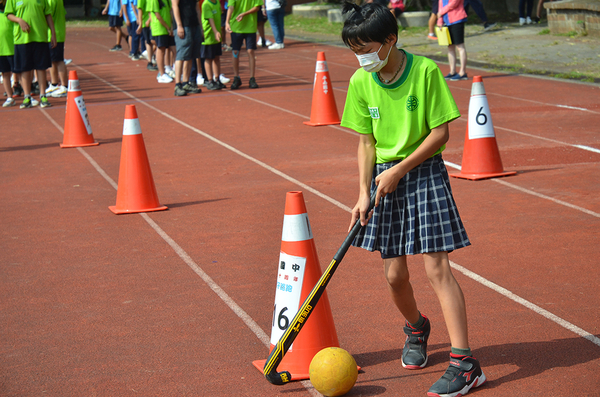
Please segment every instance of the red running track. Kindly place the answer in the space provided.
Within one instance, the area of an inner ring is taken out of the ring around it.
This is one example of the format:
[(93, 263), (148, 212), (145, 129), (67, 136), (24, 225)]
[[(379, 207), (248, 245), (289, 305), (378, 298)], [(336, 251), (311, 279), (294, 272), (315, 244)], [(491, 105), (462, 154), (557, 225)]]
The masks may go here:
[[(341, 127), (308, 127), (301, 122), (309, 120), (316, 53), (325, 50), (340, 115), (343, 108), (348, 81), (357, 66), (354, 55), (346, 49), (304, 42), (290, 42), (283, 51), (258, 50), (258, 90), (206, 92), (189, 97), (174, 98), (171, 85), (159, 85), (142, 62), (131, 62), (124, 53), (108, 53), (114, 39), (105, 29), (81, 28), (68, 30), (66, 53), (78, 72), (94, 135), (101, 145), (83, 149), (61, 149), (65, 99), (54, 99), (52, 109), (0, 110), (1, 217), (2, 221), (0, 296), (0, 396), (316, 396), (308, 381), (279, 387), (269, 384), (250, 362), (267, 357), (286, 191), (302, 189), (322, 266), (328, 262), (344, 238), (357, 191), (356, 134)], [(517, 171), (517, 176), (476, 182), (452, 179), (452, 187), (473, 246), (450, 254), (467, 300), (471, 344), (490, 381), (472, 393), (477, 396), (598, 395), (600, 383), (600, 331), (598, 277), (600, 206), (600, 88), (594, 85), (479, 71), (482, 75), (505, 169)], [(378, 255), (351, 248), (327, 289), (340, 343), (363, 369), (349, 396), (422, 396), (446, 368), (449, 343), (438, 302), (426, 279), (419, 256), (409, 260), (420, 309), (430, 317), (433, 327), (428, 368), (416, 372), (401, 368), (402, 321), (388, 297)], [(125, 104), (136, 104), (160, 202), (170, 210), (142, 215), (114, 215), (107, 207), (115, 204)], [(444, 155), (451, 173), (460, 163), (472, 82), (448, 83), (464, 117), (451, 124), (451, 137)], [(223, 56), (223, 71), (231, 77), (230, 57)], [(248, 79), (242, 55), (242, 80)]]

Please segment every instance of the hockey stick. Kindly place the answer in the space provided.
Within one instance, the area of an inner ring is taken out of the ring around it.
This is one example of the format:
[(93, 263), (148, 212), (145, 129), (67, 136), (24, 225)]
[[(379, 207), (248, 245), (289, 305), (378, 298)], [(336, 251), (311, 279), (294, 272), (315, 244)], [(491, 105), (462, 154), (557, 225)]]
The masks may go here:
[[(277, 368), (290, 347), (306, 322), (323, 293), (331, 278), (362, 226), (358, 218), (356, 222), (333, 258), (331, 262), (301, 306), (287, 329), (275, 346), (271, 352), (265, 364), (263, 371), (266, 378), (269, 382), (275, 385), (282, 385), (291, 381), (291, 374), (287, 371), (277, 372)], [(367, 214), (372, 210), (375, 204), (376, 193), (375, 191), (371, 197), (370, 205)]]

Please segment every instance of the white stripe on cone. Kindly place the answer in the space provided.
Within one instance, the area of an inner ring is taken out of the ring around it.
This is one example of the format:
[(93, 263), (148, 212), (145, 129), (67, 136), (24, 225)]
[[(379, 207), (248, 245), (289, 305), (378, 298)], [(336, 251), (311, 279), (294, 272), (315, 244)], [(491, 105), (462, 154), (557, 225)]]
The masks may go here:
[(284, 215), (283, 229), (282, 234), (282, 241), (290, 242), (303, 241), (312, 239), (313, 237), (308, 218), (308, 216), (305, 212), (304, 214), (294, 215)]
[(141, 134), (141, 129), (139, 121), (139, 119), (135, 118), (137, 119), (124, 119), (123, 135), (136, 135)]

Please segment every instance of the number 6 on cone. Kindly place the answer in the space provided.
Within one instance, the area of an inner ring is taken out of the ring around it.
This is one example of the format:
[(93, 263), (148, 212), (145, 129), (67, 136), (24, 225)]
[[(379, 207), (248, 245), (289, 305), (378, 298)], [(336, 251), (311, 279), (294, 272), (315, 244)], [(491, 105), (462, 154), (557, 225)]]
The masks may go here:
[[(358, 219), (333, 258), (329, 265), (299, 309), (296, 315), (285, 332), (272, 350), (265, 364), (263, 371), (266, 379), (271, 383), (275, 385), (284, 385), (292, 380), (291, 374), (287, 371), (277, 372), (277, 368), (314, 309), (330, 280), (362, 226), (359, 219)], [(367, 214), (371, 211), (375, 205), (376, 193), (375, 191), (371, 197), (370, 205)]]

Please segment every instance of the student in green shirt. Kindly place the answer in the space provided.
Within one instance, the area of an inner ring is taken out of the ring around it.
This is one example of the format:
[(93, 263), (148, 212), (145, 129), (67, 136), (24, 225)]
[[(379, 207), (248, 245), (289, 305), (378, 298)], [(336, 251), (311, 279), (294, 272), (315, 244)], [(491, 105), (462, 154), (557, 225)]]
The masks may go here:
[(170, 0), (150, 0), (147, 10), (151, 13), (151, 24), (150, 22), (151, 31), (157, 47), (156, 57), (159, 74), (156, 79), (160, 83), (169, 83), (173, 82), (174, 73), (171, 67), (172, 63), (172, 55), (175, 51), (175, 42), (173, 29), (171, 23), (171, 10), (172, 8)]
[(0, 0), (0, 72), (2, 75), (5, 92), (8, 98), (1, 106), (6, 107), (14, 106), (17, 103), (13, 97), (13, 89), (11, 85), (11, 79), (14, 66), (14, 51), (13, 28), (13, 24), (4, 14), (5, 0)]
[(256, 36), (257, 28), (257, 17), (256, 13), (260, 11), (263, 4), (263, 0), (229, 0), (226, 22), (226, 30), (231, 33), (233, 62), (234, 80), (231, 86), (232, 90), (238, 89), (242, 83), (239, 74), (239, 57), (241, 48), (244, 41), (245, 41), (248, 54), (250, 74), (249, 88), (259, 88), (255, 78), (255, 51), (257, 48)]
[[(56, 47), (52, 48), (50, 45), (50, 53), (52, 65), (50, 71), (51, 81), (46, 90), (46, 94), (55, 98), (67, 96), (67, 90), (68, 78), (67, 69), (64, 60), (64, 45), (66, 34), (66, 11), (64, 5), (63, 0), (47, 0), (50, 6), (51, 14), (54, 23), (56, 35)], [(51, 32), (48, 33), (50, 38)]]
[(208, 80), (205, 84), (209, 90), (219, 90), (227, 87), (220, 81), (220, 58), (222, 54), (220, 22), (221, 20), (221, 6), (218, 0), (204, 0), (202, 7), (202, 25), (204, 33), (204, 39), (201, 50), (201, 56), (205, 61), (205, 68)]
[[(398, 28), (396, 17), (385, 7), (376, 3), (368, 3), (361, 6), (346, 2), (343, 9), (345, 20), (342, 32), (342, 40), (355, 54), (361, 67), (351, 77), (341, 125), (360, 133), (358, 149), (359, 198), (352, 211), (351, 226), (359, 219), (363, 227), (352, 244), (371, 251), (379, 251), (390, 295), (404, 320), (405, 339), (402, 355), (402, 367), (417, 371), (427, 365), (427, 343), (431, 329), (430, 320), (420, 312), (414, 295), (407, 264), (407, 256), (420, 254), (430, 283), (440, 303), (451, 343), (450, 363), (446, 372), (428, 391), (428, 396), (450, 396), (465, 395), (471, 388), (481, 386), (487, 380), (479, 363), (472, 355), (469, 344), (465, 301), (461, 288), (452, 273), (447, 253), (471, 245), (452, 196), (448, 174), (441, 155), (449, 138), (448, 123), (461, 116), (438, 66), (429, 59), (411, 54), (397, 48)], [(375, 195), (375, 209), (367, 214), (371, 195)]]
[[(14, 33), (15, 55), (14, 61), (15, 65), (15, 72), (21, 73), (21, 83), (25, 96), (21, 108), (30, 108), (40, 103), (31, 97), (31, 85), (33, 77), (33, 73), (35, 69), (38, 80), (41, 96), (41, 107), (47, 107), (51, 106), (46, 97), (46, 69), (52, 67), (48, 42), (52, 48), (56, 47), (56, 35), (49, 5), (46, 0), (7, 0), (4, 13), (10, 21), (15, 22)], [(50, 28), (50, 40), (48, 40), (48, 32)]]

